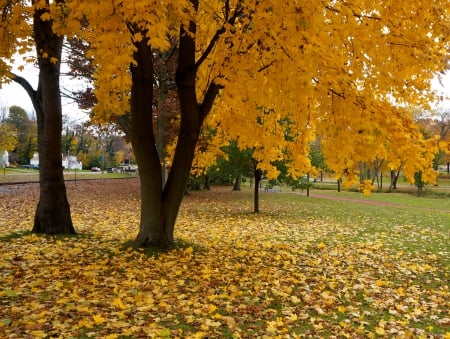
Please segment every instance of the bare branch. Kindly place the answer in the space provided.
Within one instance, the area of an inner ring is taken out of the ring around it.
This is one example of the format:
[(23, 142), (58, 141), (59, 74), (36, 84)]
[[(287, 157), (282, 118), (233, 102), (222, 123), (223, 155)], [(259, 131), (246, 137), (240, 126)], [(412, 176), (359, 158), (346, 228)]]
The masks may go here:
[(31, 99), (34, 104), (37, 95), (37, 91), (33, 89), (33, 88), (29, 82), (24, 78), (16, 74), (11, 72), (9, 76), (10, 79), (15, 82), (22, 86), (25, 90)]

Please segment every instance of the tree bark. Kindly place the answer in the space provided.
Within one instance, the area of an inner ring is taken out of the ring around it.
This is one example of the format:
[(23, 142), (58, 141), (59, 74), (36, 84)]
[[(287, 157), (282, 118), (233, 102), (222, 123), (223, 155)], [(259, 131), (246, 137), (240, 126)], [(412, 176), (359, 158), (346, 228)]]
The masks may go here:
[(204, 175), (204, 184), (203, 189), (205, 190), (209, 190), (211, 189), (210, 180), (209, 176), (208, 175)]
[(254, 213), (259, 213), (259, 187), (262, 177), (262, 171), (258, 169), (255, 169), (254, 174), (255, 181), (254, 190)]
[(240, 173), (235, 179), (233, 186), (233, 191), (239, 191), (241, 190), (241, 186), (242, 176)]
[(390, 172), (390, 185), (388, 191), (391, 192), (395, 189), (397, 188), (397, 184), (400, 172), (400, 168), (398, 171), (392, 170)]
[[(152, 121), (152, 112), (154, 73), (152, 51), (147, 39), (135, 43), (134, 59), (137, 63), (131, 65), (132, 86), (131, 90), (130, 137), (139, 168), (141, 187), (141, 215), (139, 232), (134, 242), (134, 246), (168, 248), (174, 244), (174, 227), (190, 172), (196, 146), (204, 119), (211, 109), (213, 102), (219, 91), (219, 86), (212, 83), (207, 90), (202, 104), (197, 103), (196, 85), (195, 42), (192, 34), (186, 32), (182, 27), (180, 36), (179, 59), (176, 76), (176, 80), (181, 113), (181, 118), (178, 139), (172, 164), (164, 188), (162, 184), (161, 164), (156, 145)], [(190, 31), (195, 33), (195, 27), (191, 27)], [(131, 31), (138, 28), (130, 27)]]
[(153, 131), (152, 111), (153, 83), (154, 78), (152, 52), (147, 39), (135, 43), (136, 49), (133, 56), (136, 63), (130, 66), (132, 82), (130, 105), (130, 113), (127, 131), (129, 135), (138, 166), (141, 189), (141, 211), (139, 232), (134, 242), (138, 246), (149, 246), (153, 245), (162, 247), (173, 241), (172, 235), (166, 232), (163, 208), (161, 200), (162, 192), (162, 175), (160, 161)]
[(32, 232), (50, 234), (75, 234), (63, 176), (61, 147), (62, 115), (61, 100), (59, 82), (63, 37), (53, 33), (52, 28), (53, 21), (42, 21), (41, 17), (46, 9), (37, 9), (34, 14), (34, 37), (38, 56), (39, 76), (37, 91), (33, 91), (30, 86), (23, 86), (30, 96), (37, 115), (38, 136), (40, 196), (35, 215)]

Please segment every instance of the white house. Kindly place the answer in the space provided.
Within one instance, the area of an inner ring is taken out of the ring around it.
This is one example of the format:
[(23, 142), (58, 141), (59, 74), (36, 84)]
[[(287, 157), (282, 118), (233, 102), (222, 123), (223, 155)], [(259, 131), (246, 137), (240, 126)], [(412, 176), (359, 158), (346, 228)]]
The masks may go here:
[(36, 152), (34, 152), (33, 156), (30, 160), (30, 164), (31, 166), (35, 166), (38, 167), (39, 165), (39, 154)]
[[(62, 155), (62, 167), (65, 169), (76, 169), (81, 170), (82, 168), (82, 162), (77, 160), (77, 156), (66, 156)], [(39, 166), (39, 153), (35, 152), (32, 159), (30, 159), (30, 165), (35, 166)]]
[(9, 155), (7, 151), (2, 152), (4, 153), (0, 153), (0, 167), (8, 167), (9, 165)]
[(62, 159), (62, 165), (64, 169), (76, 169), (81, 170), (82, 168), (82, 162), (77, 160), (77, 158), (76, 156), (72, 156), (68, 155), (70, 156), (63, 156)]

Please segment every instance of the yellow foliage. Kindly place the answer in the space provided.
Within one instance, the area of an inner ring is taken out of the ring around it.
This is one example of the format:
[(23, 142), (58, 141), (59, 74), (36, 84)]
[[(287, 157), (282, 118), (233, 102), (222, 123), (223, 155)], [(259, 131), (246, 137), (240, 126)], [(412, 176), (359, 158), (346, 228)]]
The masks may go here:
[(374, 188), (374, 186), (371, 179), (365, 179), (361, 185), (361, 191), (363, 191), (364, 196), (369, 196), (372, 191)]
[[(188, 29), (187, 34), (195, 38), (197, 65), (195, 70), (198, 102), (202, 104), (209, 85), (213, 82), (223, 87), (206, 124), (222, 131), (218, 133), (220, 142), (199, 153), (194, 170), (198, 175), (211, 163), (224, 138), (238, 140), (241, 147), (255, 148), (255, 158), (271, 177), (277, 175), (270, 162), (289, 157), (291, 174), (297, 176), (314, 171), (307, 156), (309, 142), (320, 136), (328, 167), (334, 170), (337, 177), (348, 176), (352, 181), (360, 163), (369, 163), (382, 158), (388, 167), (397, 168), (403, 165), (409, 178), (419, 170), (429, 170), (431, 154), (435, 149), (425, 144), (412, 123), (408, 105), (425, 106), (433, 95), (429, 89), (432, 76), (446, 66), (448, 46), (450, 0), (411, 0), (406, 7), (403, 1), (333, 1), (327, 2), (307, 1), (299, 5), (297, 1), (225, 2), (220, 0), (200, 1), (196, 8), (190, 0), (166, 0), (106, 1), (70, 0), (62, 2), (2, 2), (5, 11), (0, 24), (0, 76), (7, 77), (16, 52), (24, 54), (31, 50), (33, 33), (31, 18), (35, 9), (45, 9), (41, 20), (52, 20), (53, 28), (58, 34), (85, 39), (90, 45), (88, 56), (94, 63), (95, 94), (98, 100), (93, 117), (99, 121), (128, 112), (131, 83), (129, 65), (137, 63), (133, 58), (134, 44), (145, 40), (156, 51), (168, 50), (174, 41), (179, 41), (180, 26)], [(43, 58), (58, 62), (48, 51), (38, 51)], [(79, 27), (87, 19), (89, 27)], [(432, 181), (432, 172), (424, 176)], [(149, 102), (149, 115), (153, 105)]]

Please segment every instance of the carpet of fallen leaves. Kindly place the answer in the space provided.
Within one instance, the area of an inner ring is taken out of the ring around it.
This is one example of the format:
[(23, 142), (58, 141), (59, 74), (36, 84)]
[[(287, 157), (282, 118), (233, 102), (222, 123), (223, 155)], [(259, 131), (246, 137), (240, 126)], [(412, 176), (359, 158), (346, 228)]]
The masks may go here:
[[(449, 268), (444, 258), (448, 253), (448, 238), (439, 235), (435, 240), (444, 251), (418, 254), (385, 245), (384, 237), (358, 238), (357, 234), (371, 220), (357, 221), (350, 225), (341, 225), (328, 219), (294, 217), (289, 211), (301, 205), (278, 205), (275, 200), (265, 204), (266, 213), (251, 215), (251, 194), (231, 192), (229, 188), (190, 194), (184, 201), (176, 229), (176, 237), (183, 240), (183, 245), (169, 252), (156, 255), (123, 247), (124, 242), (136, 236), (139, 217), (139, 188), (136, 179), (67, 183), (74, 223), (79, 235), (71, 237), (45, 237), (26, 233), (31, 227), (38, 191), (37, 185), (0, 187), (0, 338), (147, 338), (294, 338), (299, 337), (380, 338), (384, 337), (413, 338), (450, 338)], [(420, 237), (419, 225), (392, 225), (393, 232), (417, 232)]]

